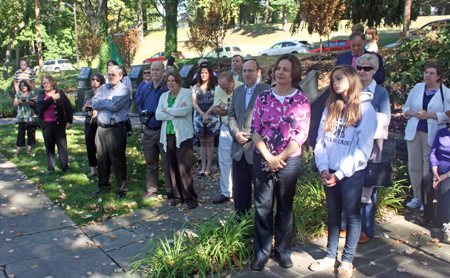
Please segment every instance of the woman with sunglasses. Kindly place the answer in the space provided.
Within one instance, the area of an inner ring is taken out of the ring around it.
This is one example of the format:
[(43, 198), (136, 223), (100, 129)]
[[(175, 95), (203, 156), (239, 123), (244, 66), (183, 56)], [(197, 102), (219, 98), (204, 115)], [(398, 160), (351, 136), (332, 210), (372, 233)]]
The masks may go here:
[(429, 157), (432, 146), (438, 130), (445, 128), (449, 118), (444, 112), (450, 110), (450, 92), (446, 87), (439, 84), (443, 71), (443, 67), (437, 62), (431, 62), (425, 65), (424, 72), (424, 82), (415, 85), (408, 95), (406, 102), (402, 110), (405, 116), (408, 120), (405, 130), (405, 135), (404, 139), (407, 140), (409, 176), (414, 195), (414, 198), (405, 205), (408, 207), (414, 209), (422, 206), (422, 196), (421, 192), (422, 180), (425, 174), (430, 171)]
[(25, 133), (27, 133), (27, 153), (31, 155), (31, 146), (36, 145), (36, 140), (35, 136), (36, 126), (26, 124), (31, 113), (32, 106), (36, 106), (36, 103), (31, 99), (35, 99), (36, 96), (29, 81), (24, 79), (19, 82), (18, 87), (18, 91), (15, 96), (13, 106), (18, 109), (18, 124), (17, 147), (16, 156), (20, 156), (21, 147), (25, 147)]
[(330, 95), (325, 105), (325, 109), (320, 122), (316, 146), (314, 150), (316, 165), (321, 174), (328, 207), (328, 232), (327, 255), (322, 259), (310, 265), (310, 270), (319, 271), (335, 266), (336, 262), (341, 224), (341, 214), (343, 210), (347, 217), (347, 229), (346, 240), (341, 263), (338, 269), (337, 278), (352, 277), (353, 266), (352, 264), (361, 230), (361, 221), (360, 208), (365, 168), (372, 152), (373, 140), (377, 126), (377, 117), (371, 102), (373, 94), (362, 91), (362, 86), (356, 70), (351, 65), (341, 65), (334, 68), (330, 77)]
[(96, 152), (95, 137), (98, 126), (97, 118), (97, 111), (92, 109), (92, 99), (96, 94), (99, 88), (105, 83), (105, 79), (101, 73), (97, 73), (92, 76), (92, 90), (85, 91), (84, 100), (85, 104), (82, 108), (82, 112), (86, 114), (85, 123), (85, 139), (89, 165), (91, 167), (91, 171), (87, 176), (92, 176), (97, 175), (97, 163)]

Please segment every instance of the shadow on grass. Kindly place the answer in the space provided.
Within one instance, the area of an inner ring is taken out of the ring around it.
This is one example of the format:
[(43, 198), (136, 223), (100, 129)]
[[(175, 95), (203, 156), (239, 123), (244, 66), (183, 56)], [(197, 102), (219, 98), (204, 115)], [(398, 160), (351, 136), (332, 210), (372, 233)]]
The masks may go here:
[(278, 26), (268, 25), (259, 24), (256, 24), (252, 25), (244, 25), (239, 29), (232, 31), (232, 33), (243, 32), (240, 34), (246, 36), (251, 37), (257, 37), (263, 35), (271, 34), (282, 30)]

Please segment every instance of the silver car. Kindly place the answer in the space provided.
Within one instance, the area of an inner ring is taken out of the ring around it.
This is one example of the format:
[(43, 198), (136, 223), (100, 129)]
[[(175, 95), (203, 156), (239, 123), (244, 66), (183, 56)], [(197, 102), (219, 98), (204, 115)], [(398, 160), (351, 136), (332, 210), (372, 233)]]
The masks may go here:
[(203, 56), (203, 57), (208, 58), (206, 57), (217, 58), (217, 52), (219, 52), (219, 57), (222, 58), (230, 58), (230, 59), (235, 55), (239, 55), (243, 56), (243, 54), (240, 48), (236, 46), (224, 46), (226, 47), (221, 47), (211, 50), (210, 52)]
[(274, 45), (270, 48), (262, 51), (259, 54), (259, 56), (271, 55), (276, 55), (302, 53), (306, 53), (311, 52), (312, 47), (311, 43), (310, 45), (307, 41), (284, 41), (278, 43)]
[[(59, 72), (65, 70), (72, 70), (73, 68), (72, 63), (67, 59), (56, 59), (58, 60), (54, 60), (46, 61), (43, 65), (43, 70), (47, 72)], [(39, 66), (37, 66), (33, 68), (36, 73), (40, 70)]]

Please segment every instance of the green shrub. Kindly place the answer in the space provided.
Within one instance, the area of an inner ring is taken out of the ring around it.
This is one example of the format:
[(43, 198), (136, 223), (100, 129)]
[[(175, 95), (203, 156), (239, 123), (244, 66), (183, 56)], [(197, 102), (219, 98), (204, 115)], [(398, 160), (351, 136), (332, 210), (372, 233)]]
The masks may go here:
[(240, 218), (240, 222), (230, 218), (211, 218), (198, 224), (186, 225), (181, 229), (179, 236), (174, 235), (171, 240), (166, 238), (157, 240), (153, 239), (149, 242), (148, 249), (145, 254), (145, 258), (131, 263), (130, 266), (133, 272), (139, 269), (144, 269), (144, 277), (191, 277), (195, 275), (199, 277), (205, 277), (210, 273), (220, 273), (227, 269), (234, 267), (242, 267), (243, 261), (250, 258), (253, 252), (253, 246), (251, 242), (253, 238), (253, 224), (254, 214), (251, 212)]
[(403, 39), (397, 48), (387, 52), (385, 56), (386, 78), (391, 103), (401, 105), (405, 103), (409, 92), (417, 83), (423, 82), (423, 70), (425, 65), (431, 61), (437, 61), (444, 67), (443, 78), (445, 83), (448, 87), (450, 84), (450, 28), (445, 29), (440, 29), (424, 34), (418, 39)]
[(4, 96), (0, 98), (0, 118), (7, 117), (15, 117), (16, 113), (16, 111), (13, 105), (13, 103), (14, 99), (8, 96), (9, 97), (4, 97)]

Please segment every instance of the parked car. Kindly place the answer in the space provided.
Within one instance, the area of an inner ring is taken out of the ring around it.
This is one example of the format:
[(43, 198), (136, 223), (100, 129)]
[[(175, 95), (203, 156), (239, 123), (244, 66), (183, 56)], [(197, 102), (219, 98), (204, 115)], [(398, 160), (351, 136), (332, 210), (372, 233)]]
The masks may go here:
[(243, 54), (240, 48), (236, 46), (224, 46), (226, 47), (222, 47), (216, 48), (212, 50), (202, 57), (209, 58), (217, 58), (217, 52), (219, 52), (219, 57), (222, 58), (231, 58), (235, 55), (239, 55), (243, 56)]
[[(447, 19), (443, 19), (432, 21), (424, 25), (416, 31), (412, 32), (410, 36), (410, 39), (417, 39), (426, 34), (439, 28), (450, 28), (450, 18), (445, 18)], [(384, 47), (389, 48), (397, 47), (400, 43), (400, 39), (399, 41), (384, 46)]]
[(280, 42), (274, 45), (270, 48), (262, 51), (259, 54), (259, 56), (271, 55), (278, 55), (287, 54), (294, 53), (292, 54), (299, 53), (304, 53), (311, 52), (312, 47), (311, 43), (310, 45), (307, 41), (283, 41), (285, 42)]
[[(58, 72), (68, 70), (72, 70), (73, 68), (73, 66), (71, 62), (67, 59), (56, 59), (58, 60), (54, 60), (46, 61), (43, 65), (43, 70), (49, 72)], [(36, 66), (32, 69), (37, 73), (40, 71), (40, 67), (38, 66)]]
[[(350, 49), (350, 41), (348, 40), (334, 40), (327, 43), (322, 46), (322, 50), (323, 52), (328, 51), (337, 51), (346, 50)], [(320, 47), (310, 51), (313, 52), (320, 52)]]
[[(143, 63), (144, 64), (151, 64), (156, 61), (164, 61), (165, 59), (165, 52), (158, 52), (152, 56), (151, 57), (144, 60)], [(178, 51), (177, 54), (178, 59), (185, 59), (185, 56), (181, 53), (183, 52)]]

